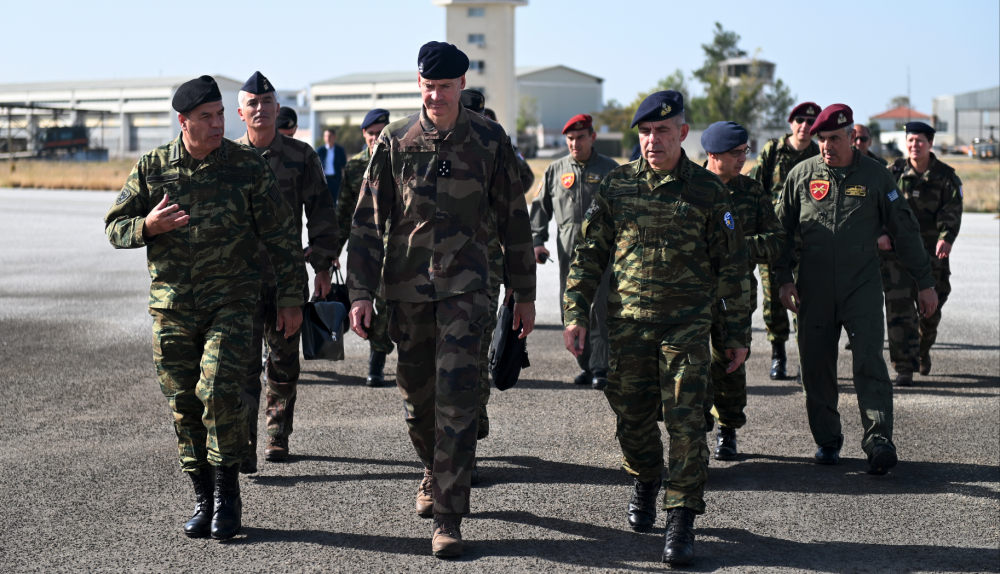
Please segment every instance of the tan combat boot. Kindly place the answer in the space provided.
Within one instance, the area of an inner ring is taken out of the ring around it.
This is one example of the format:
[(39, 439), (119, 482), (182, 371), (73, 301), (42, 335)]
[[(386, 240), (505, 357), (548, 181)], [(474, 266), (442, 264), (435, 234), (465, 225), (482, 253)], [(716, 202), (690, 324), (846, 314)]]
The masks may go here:
[(418, 489), (415, 506), (417, 514), (424, 518), (429, 518), (433, 517), (433, 476), (432, 469), (425, 468), (424, 475)]
[(438, 514), (434, 516), (434, 528), (432, 542), (432, 549), (434, 557), (443, 558), (448, 558), (461, 556), (463, 549), (463, 544), (460, 531), (460, 527), (462, 516), (459, 514)]
[(289, 454), (288, 437), (281, 437), (269, 436), (267, 444), (264, 451), (265, 453), (265, 459), (268, 461), (283, 461), (287, 459)]

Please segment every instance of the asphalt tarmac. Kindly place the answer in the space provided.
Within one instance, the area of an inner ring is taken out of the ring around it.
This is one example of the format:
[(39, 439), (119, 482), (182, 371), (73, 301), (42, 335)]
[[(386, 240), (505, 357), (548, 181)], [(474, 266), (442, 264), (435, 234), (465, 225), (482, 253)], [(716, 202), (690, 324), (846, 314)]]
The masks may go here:
[[(304, 362), (289, 462), (261, 464), (260, 473), (243, 480), (244, 530), (226, 542), (186, 539), (180, 529), (194, 507), (190, 483), (178, 470), (171, 418), (153, 371), (144, 250), (114, 251), (104, 237), (102, 218), (116, 193), (0, 189), (0, 509), (0, 572), (503, 572), (662, 571), (663, 516), (652, 534), (629, 532), (624, 515), (632, 484), (622, 470), (612, 414), (602, 393), (570, 384), (577, 366), (561, 342), (555, 264), (539, 267), (538, 328), (529, 338), (530, 367), (513, 390), (492, 393), (492, 434), (478, 446), (483, 484), (473, 490), (472, 511), (462, 525), (468, 551), (462, 559), (444, 562), (430, 556), (431, 523), (412, 511), (421, 467), (405, 433), (400, 394), (395, 388), (366, 389), (367, 344), (349, 334), (345, 362)], [(757, 572), (999, 572), (1000, 564), (1000, 223), (992, 215), (967, 214), (953, 256), (953, 293), (945, 309), (932, 374), (895, 393), (895, 439), (902, 462), (886, 477), (867, 476), (848, 351), (840, 353), (841, 410), (846, 436), (842, 465), (825, 468), (809, 462), (814, 450), (797, 381), (769, 381), (768, 348), (758, 310), (749, 373), (748, 425), (739, 433), (741, 457), (732, 463), (711, 462), (706, 496), (708, 511), (697, 519), (696, 571)], [(796, 352), (790, 351), (790, 372), (798, 372)], [(386, 371), (394, 375), (394, 354)]]

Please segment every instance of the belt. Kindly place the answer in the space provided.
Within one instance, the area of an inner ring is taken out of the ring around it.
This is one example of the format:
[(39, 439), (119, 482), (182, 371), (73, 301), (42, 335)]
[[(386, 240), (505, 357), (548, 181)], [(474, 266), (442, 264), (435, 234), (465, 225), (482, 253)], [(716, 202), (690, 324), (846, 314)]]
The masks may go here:
[[(873, 252), (877, 251), (877, 245), (867, 245), (863, 246), (848, 246), (845, 252), (852, 253)], [(812, 252), (833, 251), (832, 246), (822, 245), (807, 245), (809, 246), (803, 246), (804, 251)]]

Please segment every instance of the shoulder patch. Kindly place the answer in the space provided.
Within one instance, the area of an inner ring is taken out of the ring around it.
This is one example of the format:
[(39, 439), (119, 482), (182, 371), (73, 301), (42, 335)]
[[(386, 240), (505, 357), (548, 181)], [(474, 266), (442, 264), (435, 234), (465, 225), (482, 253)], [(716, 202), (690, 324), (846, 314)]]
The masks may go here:
[(268, 190), (268, 194), (271, 200), (275, 203), (281, 205), (281, 194), (279, 190), (277, 185), (272, 184)]
[(890, 202), (894, 201), (899, 198), (898, 197), (898, 193), (895, 189), (888, 193), (887, 196), (890, 201)]
[(724, 221), (726, 225), (730, 230), (734, 230), (735, 224), (731, 213), (727, 211), (724, 216)]
[(597, 213), (600, 209), (596, 201), (592, 201), (591, 205), (585, 213), (584, 218), (588, 221), (592, 219), (593, 215)]
[(120, 194), (115, 201), (115, 205), (121, 205), (125, 203), (131, 199), (135, 195), (127, 189), (123, 189)]

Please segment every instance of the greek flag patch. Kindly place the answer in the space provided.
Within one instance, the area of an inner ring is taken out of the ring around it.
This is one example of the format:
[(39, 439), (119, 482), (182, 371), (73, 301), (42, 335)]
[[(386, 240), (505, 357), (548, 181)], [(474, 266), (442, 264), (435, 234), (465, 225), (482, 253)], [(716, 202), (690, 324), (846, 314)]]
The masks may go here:
[(730, 212), (726, 212), (724, 217), (724, 221), (726, 225), (730, 230), (734, 230), (734, 222), (732, 216)]
[(898, 194), (896, 190), (892, 190), (887, 196), (890, 201), (890, 202), (894, 201), (898, 198)]

